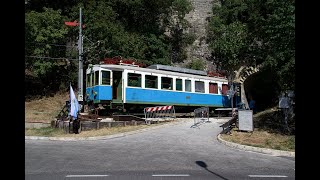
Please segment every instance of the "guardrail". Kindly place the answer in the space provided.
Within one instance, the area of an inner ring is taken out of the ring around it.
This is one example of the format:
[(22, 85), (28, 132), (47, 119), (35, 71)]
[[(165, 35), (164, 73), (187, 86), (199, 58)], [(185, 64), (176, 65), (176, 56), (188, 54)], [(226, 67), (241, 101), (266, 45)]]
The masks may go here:
[(198, 127), (201, 123), (210, 122), (209, 117), (209, 107), (200, 107), (202, 108), (198, 108), (194, 110), (194, 125), (190, 126), (193, 127)]

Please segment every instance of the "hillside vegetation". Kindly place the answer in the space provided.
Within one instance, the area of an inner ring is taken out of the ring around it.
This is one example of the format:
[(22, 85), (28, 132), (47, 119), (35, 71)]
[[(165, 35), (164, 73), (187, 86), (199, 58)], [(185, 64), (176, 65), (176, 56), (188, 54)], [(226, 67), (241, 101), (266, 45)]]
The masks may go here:
[[(68, 93), (58, 93), (67, 91), (70, 84), (76, 89), (78, 69), (78, 47), (79, 27), (66, 26), (65, 22), (79, 22), (80, 6), (82, 10), (82, 19), (85, 26), (83, 30), (83, 50), (84, 70), (90, 64), (95, 64), (105, 58), (119, 57), (128, 58), (147, 65), (156, 64), (172, 65), (187, 59), (186, 47), (193, 43), (195, 38), (189, 23), (184, 17), (193, 10), (191, 0), (163, 0), (159, 1), (145, 0), (83, 0), (75, 1), (65, 0), (53, 1), (27, 0), (25, 4), (25, 94), (26, 100), (25, 104), (26, 121), (50, 121), (59, 113), (68, 97)], [(244, 67), (261, 67), (259, 80), (248, 80), (242, 83), (251, 87), (242, 90), (248, 92), (244, 96), (252, 95), (257, 100), (258, 110), (263, 111), (275, 103), (282, 92), (295, 89), (295, 1), (291, 0), (276, 1), (272, 0), (226, 0), (213, 3), (212, 16), (207, 19), (208, 23), (206, 40), (211, 52), (211, 57), (206, 59), (216, 65), (217, 70), (226, 72), (231, 82), (235, 76), (235, 71)], [(205, 68), (198, 60), (194, 60), (188, 67), (201, 70)]]
[[(84, 70), (90, 63), (94, 64), (105, 58), (110, 58), (118, 56), (125, 58), (130, 58), (134, 59), (138, 62), (148, 65), (155, 64), (168, 64), (183, 61), (186, 56), (185, 47), (193, 42), (193, 36), (185, 31), (190, 25), (184, 18), (187, 13), (191, 11), (192, 7), (190, 0), (163, 0), (159, 1), (139, 0), (128, 1), (120, 0), (102, 0), (76, 1), (62, 0), (58, 3), (54, 1), (27, 0), (25, 4), (25, 65), (27, 81), (26, 82), (26, 96), (34, 96), (39, 95), (43, 96), (57, 92), (69, 86), (70, 83), (77, 84), (78, 62), (78, 47), (79, 27), (67, 26), (64, 22), (79, 22), (80, 6), (82, 9), (82, 21), (85, 26), (82, 31), (83, 39), (83, 50)], [(39, 85), (40, 89), (34, 88), (34, 84)]]
[[(91, 63), (97, 63), (103, 59), (117, 56), (134, 59), (147, 65), (156, 64), (172, 65), (177, 62), (184, 62), (187, 58), (186, 47), (192, 44), (195, 38), (191, 30), (190, 24), (184, 17), (193, 10), (191, 0), (164, 0), (158, 1), (136, 0), (129, 1), (119, 0), (102, 0), (76, 1), (60, 0), (59, 3), (52, 1), (28, 0), (25, 4), (25, 70), (27, 78), (25, 96), (51, 95), (68, 87), (70, 83), (77, 84), (78, 62), (78, 45), (77, 41), (79, 28), (65, 25), (65, 22), (79, 21), (79, 9), (82, 8), (82, 20), (85, 25), (83, 31), (84, 69)], [(213, 3), (212, 16), (207, 19), (208, 23), (206, 39), (212, 56), (208, 59), (220, 70), (226, 71), (230, 78), (234, 76), (233, 72), (243, 66), (252, 66), (263, 65), (263, 71), (271, 72), (276, 82), (277, 95), (282, 91), (295, 89), (295, 1), (289, 0), (280, 1), (240, 0), (227, 0)], [(198, 60), (194, 60), (189, 66), (196, 69), (204, 68)], [(36, 83), (40, 88), (33, 88)]]
[(57, 116), (64, 106), (66, 101), (69, 99), (69, 93), (67, 92), (60, 92), (51, 97), (47, 97), (36, 99), (31, 100), (25, 102), (25, 122), (38, 122), (49, 123)]

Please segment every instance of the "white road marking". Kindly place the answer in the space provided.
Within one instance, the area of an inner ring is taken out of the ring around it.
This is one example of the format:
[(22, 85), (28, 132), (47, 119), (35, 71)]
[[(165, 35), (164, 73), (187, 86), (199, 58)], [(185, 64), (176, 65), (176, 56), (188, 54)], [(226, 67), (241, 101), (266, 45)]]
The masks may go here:
[(286, 177), (288, 176), (280, 175), (247, 175), (250, 177), (264, 177), (268, 178), (271, 177), (269, 178), (280, 177), (278, 178), (282, 177)]
[(110, 175), (68, 175), (65, 177), (105, 177)]
[(151, 176), (158, 177), (162, 177), (175, 176), (185, 176), (183, 177), (187, 176), (191, 176), (188, 174), (159, 174), (157, 175), (153, 175)]

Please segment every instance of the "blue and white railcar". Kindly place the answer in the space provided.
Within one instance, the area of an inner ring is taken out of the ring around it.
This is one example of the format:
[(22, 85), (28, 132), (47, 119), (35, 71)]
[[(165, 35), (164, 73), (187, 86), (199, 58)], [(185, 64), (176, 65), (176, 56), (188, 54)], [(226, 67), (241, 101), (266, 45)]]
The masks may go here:
[(169, 71), (165, 70), (113, 64), (98, 64), (89, 66), (86, 72), (86, 99), (96, 104), (100, 104), (111, 107), (120, 106), (124, 109), (128, 106), (137, 105), (164, 105), (187, 106), (198, 106), (221, 107), (230, 107), (230, 100), (225, 93), (228, 89), (228, 81), (226, 78), (218, 77), (210, 77), (205, 75), (191, 74), (193, 70), (186, 71), (186, 69), (180, 68), (180, 72)]

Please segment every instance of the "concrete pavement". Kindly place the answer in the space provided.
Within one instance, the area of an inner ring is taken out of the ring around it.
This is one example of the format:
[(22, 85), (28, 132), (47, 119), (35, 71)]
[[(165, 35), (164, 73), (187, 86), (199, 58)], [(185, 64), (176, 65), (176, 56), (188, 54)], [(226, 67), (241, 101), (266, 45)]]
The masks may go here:
[[(43, 140), (64, 141), (72, 141), (91, 140), (105, 140), (109, 139), (122, 137), (151, 130), (159, 128), (163, 128), (163, 127), (176, 125), (182, 123), (189, 122), (187, 121), (191, 122), (194, 120), (191, 118), (180, 118), (175, 122), (169, 123), (153, 127), (151, 127), (134, 131), (104, 136), (88, 137), (52, 137), (30, 136), (25, 136), (26, 141), (27, 140)], [(273, 149), (261, 148), (250, 146), (243, 145), (231, 142), (226, 141), (221, 138), (220, 134), (218, 134), (217, 138), (219, 142), (230, 147), (240, 149), (242, 150), (255, 152), (267, 154), (275, 156), (280, 156), (295, 157), (295, 152), (283, 151)], [(210, 118), (211, 123), (213, 121), (221, 124), (222, 122), (226, 122), (229, 118)]]
[(210, 123), (205, 123), (196, 128), (190, 128), (193, 124), (193, 119), (183, 123), (150, 130), (117, 138), (93, 141), (61, 141), (39, 140), (25, 140), (26, 144), (25, 153), (25, 174), (26, 179), (96, 179), (258, 179), (262, 177), (291, 179), (295, 179), (295, 162), (294, 158), (287, 158), (272, 156), (260, 153), (249, 152), (228, 147), (218, 141), (217, 136), (221, 131), (219, 125), (223, 123), (223, 120), (214, 120)]

